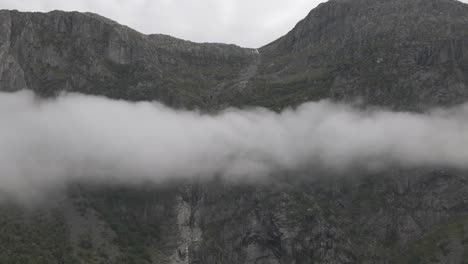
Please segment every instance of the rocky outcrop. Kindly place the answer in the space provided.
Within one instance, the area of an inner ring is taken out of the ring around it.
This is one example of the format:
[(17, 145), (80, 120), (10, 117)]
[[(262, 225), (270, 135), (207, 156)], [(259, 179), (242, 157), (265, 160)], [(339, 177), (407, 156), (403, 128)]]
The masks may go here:
[[(332, 0), (317, 7), (288, 34), (274, 42), (260, 49), (265, 58), (261, 70), (263, 74), (256, 83), (257, 88), (285, 94), (290, 97), (290, 103), (299, 103), (305, 99), (334, 98), (340, 100), (360, 98), (371, 104), (406, 110), (419, 110), (436, 105), (450, 105), (463, 102), (468, 98), (467, 79), (466, 72), (468, 68), (468, 36), (466, 15), (468, 11), (468, 5), (454, 0)], [(272, 94), (264, 94), (262, 98)]]
[(0, 11), (0, 85), (1, 89), (8, 91), (13, 91), (27, 88), (24, 77), (24, 72), (10, 52), (11, 40), (11, 22), (12, 24), (10, 13), (9, 11)]
[(70, 91), (104, 95), (110, 97), (131, 100), (158, 100), (173, 106), (190, 108), (197, 107), (206, 109), (214, 106), (212, 95), (213, 88), (220, 85), (227, 90), (236, 83), (228, 83), (237, 79), (242, 69), (253, 63), (255, 56), (254, 50), (241, 48), (233, 45), (217, 44), (198, 44), (162, 35), (144, 35), (131, 29), (94, 14), (84, 13), (55, 11), (48, 13), (23, 13), (5, 10), (0, 13), (2, 24), (2, 57), (6, 57), (1, 67), (3, 73), (1, 90), (15, 90), (27, 87), (42, 95), (49, 96), (65, 90)]

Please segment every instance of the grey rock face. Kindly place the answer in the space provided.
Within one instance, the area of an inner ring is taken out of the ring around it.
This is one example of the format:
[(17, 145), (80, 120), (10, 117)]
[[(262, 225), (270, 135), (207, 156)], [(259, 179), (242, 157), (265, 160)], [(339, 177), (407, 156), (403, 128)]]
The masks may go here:
[(190, 108), (194, 107), (207, 108), (214, 107), (212, 94), (215, 87), (220, 86), (225, 90), (236, 84), (229, 82), (240, 78), (241, 70), (254, 62), (255, 57), (253, 50), (225, 44), (198, 44), (160, 35), (144, 35), (117, 23), (93, 14), (70, 13), (55, 11), (47, 14), (39, 13), (21, 13), (14, 11), (2, 11), (0, 17), (2, 24), (2, 56), (6, 56), (7, 60), (1, 60), (8, 70), (2, 80), (2, 90), (17, 90), (26, 86), (40, 94), (48, 96), (64, 90), (102, 95), (130, 100), (159, 100), (173, 106)]
[[(354, 0), (344, 1), (332, 0), (317, 7), (288, 34), (276, 41), (260, 49), (265, 58), (261, 68), (264, 74), (256, 87), (263, 87), (279, 91), (289, 85), (294, 92), (311, 99), (330, 98), (345, 100), (359, 97), (372, 104), (407, 110), (419, 110), (436, 105), (449, 105), (464, 102), (468, 97), (466, 73), (468, 62), (468, 22), (466, 17), (468, 5), (452, 0)], [(292, 97), (293, 102), (301, 102), (302, 98)]]
[[(311, 100), (327, 98), (349, 100), (359, 97), (372, 104), (398, 109), (418, 111), (434, 105), (452, 105), (468, 100), (468, 6), (452, 0), (332, 0), (317, 7), (288, 34), (257, 51), (224, 44), (194, 43), (163, 35), (145, 35), (95, 14), (71, 12), (27, 13), (0, 10), (0, 90), (11, 91), (27, 88), (47, 97), (62, 91), (80, 92), (130, 100), (159, 100), (171, 106), (215, 110), (228, 106), (260, 105), (277, 110)], [(0, 234), (0, 263), (189, 263), (193, 264), (230, 263), (280, 263), (284, 264), (337, 263), (463, 263), (468, 257), (468, 189), (466, 172), (428, 168), (405, 170), (395, 168), (375, 175), (364, 173), (339, 177), (311, 171), (297, 175), (278, 173), (268, 183), (254, 184), (227, 183), (219, 179), (134, 188), (74, 185), (61, 200), (32, 212), (13, 206), (0, 206), (0, 223), (5, 227)]]
[(0, 11), (0, 82), (2, 90), (13, 91), (21, 89), (27, 88), (24, 77), (24, 73), (10, 52), (11, 40), (10, 41), (11, 31), (11, 22), (12, 24), (10, 13), (9, 11)]

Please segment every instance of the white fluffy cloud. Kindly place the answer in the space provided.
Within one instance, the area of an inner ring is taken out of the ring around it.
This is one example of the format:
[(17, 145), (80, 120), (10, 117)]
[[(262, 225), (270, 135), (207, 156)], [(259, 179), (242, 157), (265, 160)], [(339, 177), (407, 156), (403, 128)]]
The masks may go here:
[(72, 10), (94, 12), (112, 19), (129, 26), (144, 33), (163, 33), (198, 42), (215, 42), (232, 43), (247, 47), (255, 48), (266, 44), (287, 33), (298, 21), (306, 16), (311, 9), (324, 0), (207, 0), (200, 1), (196, 0), (75, 0), (71, 1), (57, 0), (0, 0), (0, 9), (17, 9), (23, 11), (31, 11)]
[(438, 110), (420, 114), (377, 110), (365, 110), (342, 104), (335, 104), (327, 101), (306, 103), (295, 110), (291, 109), (278, 113), (263, 109), (237, 110), (232, 108), (212, 116), (195, 112), (173, 110), (158, 103), (134, 103), (97, 97), (74, 94), (60, 96), (56, 99), (44, 100), (35, 99), (31, 92), (23, 91), (11, 94), (0, 92), (0, 197), (5, 194), (25, 196), (78, 181), (132, 184), (195, 177), (208, 177), (219, 175), (229, 179), (258, 179), (280, 171), (308, 170), (313, 167), (333, 172), (349, 174), (353, 169), (411, 168), (439, 166), (468, 170), (468, 104), (450, 109)]

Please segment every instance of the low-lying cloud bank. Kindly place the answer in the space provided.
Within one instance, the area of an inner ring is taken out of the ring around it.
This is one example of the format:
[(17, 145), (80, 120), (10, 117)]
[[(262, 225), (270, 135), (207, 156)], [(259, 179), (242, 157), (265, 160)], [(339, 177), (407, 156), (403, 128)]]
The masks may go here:
[(468, 104), (448, 109), (438, 109), (422, 114), (360, 109), (352, 106), (324, 101), (304, 104), (297, 108), (277, 113), (264, 109), (237, 110), (230, 109), (214, 115), (201, 114), (196, 112), (174, 110), (157, 103), (133, 103), (77, 94), (62, 95), (55, 99), (37, 100), (31, 92), (23, 91), (15, 93), (0, 93), (0, 194), (37, 192), (72, 181), (135, 183), (185, 177), (221, 175), (226, 178), (241, 177), (261, 177), (277, 171), (301, 169), (315, 166), (337, 172), (346, 171), (357, 167), (375, 169), (391, 166), (415, 167), (422, 166), (444, 166), (468, 170)]

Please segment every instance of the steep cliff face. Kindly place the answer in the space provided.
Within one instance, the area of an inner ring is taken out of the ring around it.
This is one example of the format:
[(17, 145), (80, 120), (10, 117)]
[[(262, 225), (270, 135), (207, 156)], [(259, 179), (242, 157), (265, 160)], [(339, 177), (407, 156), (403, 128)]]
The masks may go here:
[(213, 107), (213, 95), (217, 90), (230, 89), (231, 83), (241, 77), (241, 70), (255, 62), (255, 50), (241, 48), (233, 45), (217, 44), (198, 44), (161, 35), (144, 35), (110, 20), (94, 14), (56, 11), (45, 14), (41, 13), (24, 13), (3, 10), (0, 14), (2, 25), (0, 34), (2, 39), (2, 55), (7, 59), (2, 61), (2, 90), (15, 90), (25, 88), (31, 89), (43, 95), (53, 95), (62, 90), (104, 95), (110, 97), (131, 100), (159, 100), (176, 107), (196, 107), (206, 108)]
[(362, 0), (336, 1), (321, 4), (284, 37), (260, 49), (264, 59), (260, 69), (261, 73), (254, 88), (262, 99), (283, 95), (291, 100), (279, 99), (279, 103), (300, 103), (306, 98), (314, 99), (328, 97), (343, 100), (359, 97), (373, 104), (408, 110), (418, 110), (437, 105), (449, 105), (462, 102), (468, 98), (466, 72), (468, 68), (468, 22), (466, 18), (468, 6), (454, 0), (408, 0), (404, 1)]
[[(417, 110), (436, 105), (452, 105), (468, 100), (468, 7), (460, 2), (449, 0), (332, 0), (317, 7), (287, 35), (257, 51), (224, 44), (198, 44), (164, 35), (144, 35), (97, 15), (56, 11), (45, 14), (0, 10), (0, 90), (12, 91), (26, 88), (48, 97), (64, 90), (132, 100), (159, 100), (171, 106), (214, 110), (227, 106), (258, 105), (278, 109), (306, 101), (327, 98), (349, 100), (359, 97), (370, 103), (398, 109)], [(247, 263), (462, 263), (467, 260), (468, 244), (468, 185), (466, 172), (443, 169), (423, 168), (412, 170), (392, 169), (381, 173), (332, 176), (316, 171), (294, 175), (280, 174), (263, 183), (224, 182), (220, 179), (135, 187), (71, 185), (64, 196), (54, 197), (53, 202), (27, 209), (4, 205), (0, 209), (0, 263)]]

